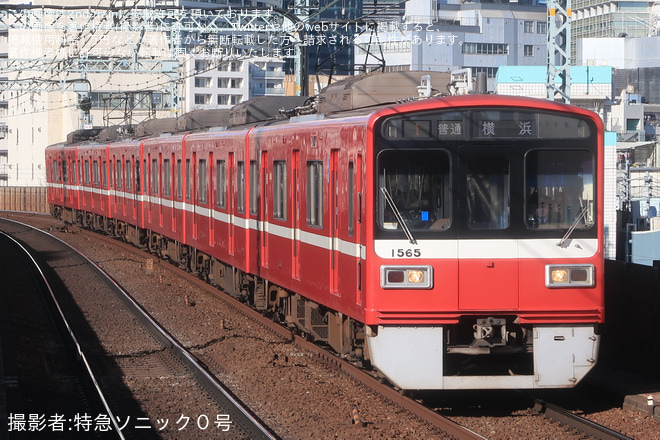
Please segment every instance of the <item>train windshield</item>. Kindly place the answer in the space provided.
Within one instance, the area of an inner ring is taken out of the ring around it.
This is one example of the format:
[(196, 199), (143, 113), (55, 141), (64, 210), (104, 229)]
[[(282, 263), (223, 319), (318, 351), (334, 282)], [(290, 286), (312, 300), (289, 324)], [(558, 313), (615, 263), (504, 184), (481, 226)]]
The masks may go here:
[(385, 230), (402, 229), (411, 231), (429, 229), (445, 230), (451, 225), (450, 156), (444, 151), (438, 150), (384, 150), (378, 155), (380, 196), (379, 225)]
[(466, 219), (468, 227), (473, 230), (494, 229), (508, 229), (510, 222), (510, 182), (509, 161), (505, 157), (489, 155), (477, 155), (477, 156), (465, 158), (466, 176)]
[(525, 208), (527, 227), (534, 229), (565, 229), (569, 228), (584, 229), (591, 227), (594, 223), (594, 175), (595, 163), (591, 152), (579, 150), (534, 150), (527, 153), (525, 160), (526, 198)]

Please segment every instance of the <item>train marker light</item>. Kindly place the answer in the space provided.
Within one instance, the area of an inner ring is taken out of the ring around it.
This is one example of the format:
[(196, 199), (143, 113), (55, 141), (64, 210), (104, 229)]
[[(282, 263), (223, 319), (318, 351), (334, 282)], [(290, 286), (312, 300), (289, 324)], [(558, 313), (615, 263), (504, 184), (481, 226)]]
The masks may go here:
[(555, 269), (551, 271), (551, 279), (553, 284), (560, 283), (565, 283), (568, 279), (568, 270), (564, 269)]
[(433, 287), (433, 270), (432, 266), (381, 266), (381, 287), (385, 289), (429, 289)]
[(565, 287), (593, 287), (595, 284), (594, 269), (594, 265), (547, 265), (546, 268), (545, 281), (546, 287), (552, 288)]
[(403, 283), (405, 278), (405, 272), (401, 270), (392, 270), (387, 272), (387, 282), (390, 283), (394, 284), (399, 283)]
[(412, 270), (408, 271), (408, 282), (411, 283), (423, 283), (424, 281), (424, 271), (420, 270)]

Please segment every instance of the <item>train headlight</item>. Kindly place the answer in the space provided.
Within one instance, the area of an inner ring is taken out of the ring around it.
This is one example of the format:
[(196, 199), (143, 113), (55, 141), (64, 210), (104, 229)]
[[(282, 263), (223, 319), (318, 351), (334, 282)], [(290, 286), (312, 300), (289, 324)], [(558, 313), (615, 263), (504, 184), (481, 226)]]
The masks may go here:
[(594, 270), (594, 265), (546, 265), (545, 279), (546, 287), (552, 288), (565, 287), (593, 287), (595, 283)]
[(381, 266), (381, 287), (385, 289), (429, 289), (433, 287), (433, 270), (432, 266)]

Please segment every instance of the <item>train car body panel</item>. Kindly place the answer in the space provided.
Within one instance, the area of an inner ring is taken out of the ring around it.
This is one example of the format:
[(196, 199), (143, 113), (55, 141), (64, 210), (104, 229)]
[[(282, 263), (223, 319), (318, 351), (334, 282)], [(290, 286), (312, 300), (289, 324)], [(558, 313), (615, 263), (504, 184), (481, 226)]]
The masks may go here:
[(78, 147), (78, 154), (82, 167), (83, 180), (81, 188), (81, 202), (80, 206), (82, 210), (87, 210), (101, 216), (112, 218), (112, 211), (108, 177), (109, 173), (108, 165), (109, 159), (109, 145), (97, 143), (95, 144), (85, 144)]
[(66, 144), (60, 144), (51, 146), (46, 152), (46, 167), (47, 177), (49, 184), (47, 192), (47, 203), (52, 206), (65, 206), (67, 201), (65, 195), (65, 187), (66, 187), (63, 176), (65, 174), (64, 170), (66, 166), (62, 164), (66, 159), (65, 152)]
[(603, 126), (597, 115), (585, 110), (546, 101), (500, 96), (464, 96), (433, 99), (325, 115), (310, 115), (109, 144), (83, 144), (77, 150), (78, 174), (82, 176), (78, 195), (69, 201), (63, 194), (77, 185), (62, 180), (62, 145), (48, 147), (49, 203), (99, 218), (129, 224), (138, 231), (131, 240), (176, 261), (259, 308), (283, 315), (287, 324), (330, 344), (340, 354), (366, 358), (387, 379), (402, 389), (548, 388), (573, 386), (594, 366), (599, 344), (598, 325), (604, 321), (603, 276)]
[(259, 186), (259, 193), (268, 195), (253, 200), (260, 205), (251, 218), (259, 234), (251, 236), (258, 246), (251, 246), (258, 251), (250, 263), (261, 276), (317, 302), (323, 302), (333, 309), (358, 320), (364, 319), (360, 281), (362, 277), (361, 224), (356, 221), (363, 178), (362, 161), (366, 131), (366, 117), (356, 117), (351, 119), (333, 120), (308, 120), (304, 118), (291, 124), (292, 128), (283, 135), (281, 126), (260, 127), (251, 132), (252, 144), (257, 146), (250, 156), (259, 155), (258, 164), (253, 167), (260, 174), (250, 182)]
[(113, 178), (113, 217), (120, 221), (133, 225), (139, 224), (140, 204), (138, 199), (139, 187), (136, 170), (140, 160), (139, 152), (141, 144), (137, 141), (130, 141), (128, 142), (121, 142), (114, 144), (110, 154), (111, 167)]
[[(187, 139), (186, 160), (186, 169), (190, 168), (193, 175), (189, 181), (193, 187), (190, 192), (190, 197), (200, 186), (199, 178), (200, 160), (206, 161), (206, 183), (209, 193), (202, 209), (197, 208), (196, 204), (190, 203), (186, 210), (186, 237), (194, 237), (200, 248), (222, 261), (242, 271), (246, 271), (246, 263), (250, 250), (246, 248), (247, 221), (246, 212), (246, 171), (245, 166), (246, 150), (245, 145), (247, 130), (232, 131), (194, 135)], [(203, 237), (199, 237), (201, 221), (203, 230), (207, 224)], [(191, 169), (193, 161), (198, 161), (195, 170)]]
[(179, 152), (183, 147), (183, 135), (165, 135), (165, 136), (146, 139), (142, 142), (142, 149), (143, 163), (147, 163), (144, 169), (146, 182), (144, 198), (144, 220), (146, 228), (157, 233), (175, 240), (179, 240), (185, 243), (185, 236), (179, 226), (182, 217), (177, 213), (176, 203), (180, 185), (177, 164), (180, 159)]

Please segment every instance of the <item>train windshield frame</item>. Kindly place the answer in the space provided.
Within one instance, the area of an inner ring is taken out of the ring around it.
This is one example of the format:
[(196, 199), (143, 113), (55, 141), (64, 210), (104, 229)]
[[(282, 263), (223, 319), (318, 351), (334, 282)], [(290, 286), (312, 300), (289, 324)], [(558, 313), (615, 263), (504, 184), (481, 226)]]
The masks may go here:
[(576, 234), (596, 234), (596, 192), (598, 139), (596, 123), (583, 116), (545, 111), (487, 108), (413, 113), (384, 118), (376, 128), (375, 155), (376, 238), (398, 238), (411, 235), (415, 238), (434, 238), (496, 236), (529, 236), (546, 237), (562, 235), (569, 229)]

